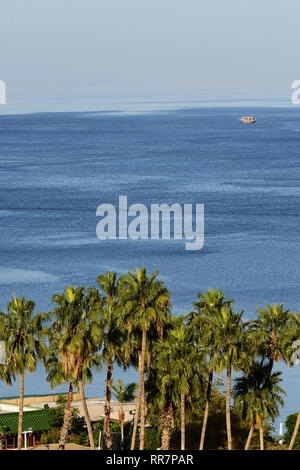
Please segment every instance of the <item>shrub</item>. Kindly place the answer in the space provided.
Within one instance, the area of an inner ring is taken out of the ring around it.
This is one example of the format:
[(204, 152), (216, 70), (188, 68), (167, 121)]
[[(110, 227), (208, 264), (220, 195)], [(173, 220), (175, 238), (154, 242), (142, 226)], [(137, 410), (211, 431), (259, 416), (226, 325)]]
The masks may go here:
[(60, 429), (56, 428), (50, 430), (46, 433), (42, 435), (41, 443), (43, 444), (47, 444), (56, 443), (59, 441), (60, 433)]

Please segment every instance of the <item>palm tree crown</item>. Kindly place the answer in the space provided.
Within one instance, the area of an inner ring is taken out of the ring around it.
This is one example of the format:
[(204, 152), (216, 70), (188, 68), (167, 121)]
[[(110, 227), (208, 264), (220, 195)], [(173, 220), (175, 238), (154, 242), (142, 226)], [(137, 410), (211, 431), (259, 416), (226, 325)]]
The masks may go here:
[(48, 334), (48, 328), (43, 324), (49, 319), (49, 315), (45, 313), (33, 314), (35, 306), (33, 301), (22, 298), (13, 298), (15, 299), (7, 304), (7, 313), (0, 312), (0, 338), (4, 341), (6, 346), (7, 366), (8, 370), (13, 373), (20, 376), (19, 422), (18, 427), (18, 448), (20, 451), (22, 444), (23, 403), (24, 399), (24, 376), (26, 371), (33, 373), (36, 369), (38, 360), (45, 360), (47, 353), (47, 348), (43, 338)]
[(233, 389), (233, 394), (235, 398), (234, 407), (240, 412), (243, 419), (250, 423), (252, 432), (245, 448), (249, 448), (251, 437), (255, 426), (259, 426), (261, 437), (261, 445), (263, 449), (263, 425), (265, 420), (273, 420), (279, 416), (279, 406), (285, 405), (282, 396), (286, 394), (279, 384), (282, 380), (280, 371), (271, 372), (268, 364), (265, 364), (261, 361), (256, 361), (252, 364), (250, 373), (246, 374), (241, 377), (235, 379), (235, 385)]
[(285, 348), (286, 342), (286, 338), (289, 334), (291, 313), (288, 309), (284, 309), (283, 304), (278, 305), (274, 304), (270, 305), (266, 303), (266, 308), (257, 308), (259, 315), (258, 319), (253, 320), (252, 323), (253, 327), (259, 338), (260, 351), (258, 352), (263, 356), (269, 359), (271, 369), (273, 366), (273, 362), (277, 362), (284, 358), (285, 360), (287, 357)]

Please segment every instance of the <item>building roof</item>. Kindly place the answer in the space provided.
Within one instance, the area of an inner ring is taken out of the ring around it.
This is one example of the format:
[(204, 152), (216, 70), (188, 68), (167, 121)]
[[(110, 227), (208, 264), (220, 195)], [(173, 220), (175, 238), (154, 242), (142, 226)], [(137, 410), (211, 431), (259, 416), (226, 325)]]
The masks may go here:
[[(35, 411), (25, 411), (23, 414), (23, 426), (22, 430), (25, 431), (30, 428), (34, 431), (46, 431), (52, 428), (50, 421), (49, 410), (45, 409)], [(14, 412), (8, 413), (0, 414), (0, 433), (5, 434), (14, 434), (18, 432), (18, 423), (19, 413)]]

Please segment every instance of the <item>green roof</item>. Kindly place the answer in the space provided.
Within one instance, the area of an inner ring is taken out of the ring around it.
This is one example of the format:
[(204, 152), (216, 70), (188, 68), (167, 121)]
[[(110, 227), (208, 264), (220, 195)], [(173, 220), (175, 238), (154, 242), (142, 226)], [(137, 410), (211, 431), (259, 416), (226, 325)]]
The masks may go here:
[[(45, 409), (34, 411), (25, 411), (23, 414), (23, 425), (22, 430), (25, 431), (29, 429), (27, 428), (32, 428), (33, 431), (46, 431), (52, 428), (49, 421), (49, 410)], [(14, 434), (18, 432), (18, 423), (19, 413), (13, 412), (9, 413), (0, 414), (0, 432), (3, 434)]]

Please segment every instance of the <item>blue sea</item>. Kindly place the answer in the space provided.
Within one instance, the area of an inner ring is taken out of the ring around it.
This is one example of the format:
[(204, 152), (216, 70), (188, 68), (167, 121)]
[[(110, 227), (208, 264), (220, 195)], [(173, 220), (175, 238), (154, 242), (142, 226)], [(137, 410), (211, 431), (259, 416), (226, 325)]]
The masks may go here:
[[(4, 310), (14, 295), (34, 299), (37, 311), (51, 310), (51, 294), (62, 291), (68, 284), (94, 286), (97, 275), (113, 270), (120, 274), (145, 264), (149, 272), (159, 268), (161, 278), (172, 292), (173, 311), (177, 314), (189, 312), (198, 292), (213, 288), (221, 288), (228, 298), (236, 299), (235, 309), (245, 309), (245, 318), (254, 318), (257, 306), (275, 302), (284, 303), (289, 309), (298, 310), (300, 302), (300, 113), (298, 108), (257, 107), (250, 110), (257, 118), (256, 125), (240, 125), (239, 118), (245, 109), (224, 107), (190, 108), (142, 112), (70, 112), (0, 115), (0, 309)], [(117, 206), (119, 195), (127, 195), (128, 204), (141, 203), (149, 207), (153, 203), (205, 204), (205, 245), (201, 251), (186, 251), (182, 240), (118, 240), (100, 241), (96, 235), (96, 209), (99, 204), (110, 203)], [(283, 388), (287, 391), (286, 404), (281, 413), (282, 419), (299, 408), (300, 367), (288, 368), (280, 364), (284, 374)], [(41, 365), (35, 374), (25, 376), (25, 394), (44, 394), (50, 391)], [(85, 388), (88, 397), (103, 397), (105, 375), (95, 372), (93, 383)], [(0, 397), (18, 395), (18, 381), (10, 389), (0, 382)], [(120, 377), (127, 382), (136, 380), (136, 372), (116, 369), (115, 378)]]

